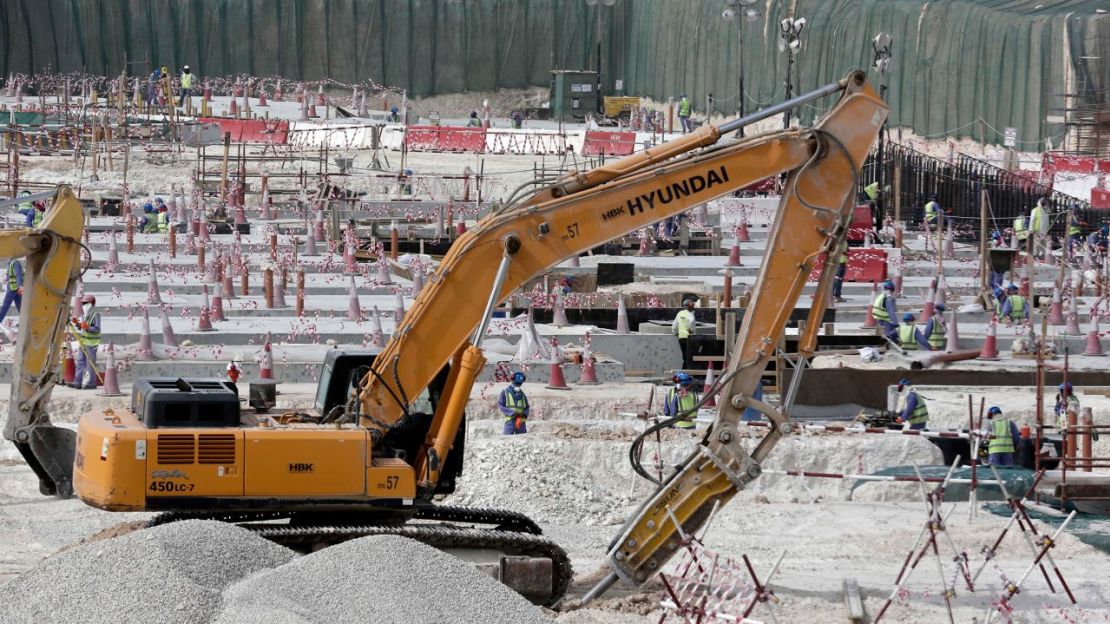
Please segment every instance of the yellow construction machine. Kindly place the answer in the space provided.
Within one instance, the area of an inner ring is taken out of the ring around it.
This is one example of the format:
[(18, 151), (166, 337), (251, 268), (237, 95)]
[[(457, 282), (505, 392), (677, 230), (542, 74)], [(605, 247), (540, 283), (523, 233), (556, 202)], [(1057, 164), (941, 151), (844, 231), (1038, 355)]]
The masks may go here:
[[(164, 512), (154, 523), (201, 516), (235, 522), (277, 542), (309, 549), (360, 536), (387, 533), (407, 536), (447, 549), (491, 551), (500, 578), (536, 602), (550, 604), (564, 596), (571, 573), (566, 554), (523, 515), (500, 511), (436, 505), (435, 496), (452, 492), (463, 467), (465, 407), (485, 358), (481, 347), (494, 308), (529, 279), (564, 259), (771, 176), (787, 173), (785, 189), (731, 361), (716, 386), (721, 398), (717, 417), (688, 457), (623, 526), (608, 555), (612, 574), (588, 595), (598, 595), (620, 578), (636, 587), (662, 568), (679, 546), (678, 536), (693, 533), (713, 511), (760, 474), (761, 464), (790, 425), (786, 413), (751, 397), (810, 273), (822, 252), (833, 263), (852, 214), (862, 164), (885, 119), (888, 108), (857, 71), (838, 82), (722, 126), (705, 126), (679, 139), (587, 171), (572, 172), (551, 183), (527, 185), (456, 241), (383, 350), (333, 352), (324, 364), (314, 409), (270, 414), (240, 408), (237, 394), (220, 380), (159, 379), (135, 382), (130, 409), (83, 414), (76, 434), (51, 426), (42, 406), (49, 396), (67, 302), (77, 270), (81, 217), (69, 190), (60, 191), (42, 230), (0, 237), (0, 253), (30, 256), (29, 289), (21, 316), (20, 362), (5, 437), (15, 442), (41, 478), (44, 492), (65, 495), (71, 490), (89, 505), (107, 510)], [(721, 138), (740, 127), (830, 95), (839, 98), (814, 126), (735, 140)], [(748, 406), (762, 412), (775, 424), (751, 451), (744, 449), (736, 424)], [(801, 343), (802, 353), (812, 353), (834, 269), (826, 265)]]

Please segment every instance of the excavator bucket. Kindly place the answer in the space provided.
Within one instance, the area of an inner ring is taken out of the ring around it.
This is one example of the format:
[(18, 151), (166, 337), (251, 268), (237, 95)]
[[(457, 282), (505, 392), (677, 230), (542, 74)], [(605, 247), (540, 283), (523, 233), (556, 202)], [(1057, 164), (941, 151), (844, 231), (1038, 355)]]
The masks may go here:
[(38, 229), (0, 231), (0, 258), (24, 258), (24, 277), (19, 330), (16, 341), (8, 416), (3, 436), (14, 443), (40, 480), (42, 494), (64, 497), (72, 496), (72, 476), (75, 457), (76, 435), (74, 431), (52, 425), (45, 409), (54, 384), (58, 382), (57, 368), (64, 327), (69, 317), (69, 301), (81, 271), (81, 237), (86, 219), (80, 202), (68, 186), (60, 186)]
[(17, 447), (40, 480), (40, 491), (43, 495), (70, 498), (73, 494), (72, 478), (76, 447), (76, 432), (69, 429), (56, 427), (52, 423), (26, 428), (27, 439), (26, 443), (16, 442)]

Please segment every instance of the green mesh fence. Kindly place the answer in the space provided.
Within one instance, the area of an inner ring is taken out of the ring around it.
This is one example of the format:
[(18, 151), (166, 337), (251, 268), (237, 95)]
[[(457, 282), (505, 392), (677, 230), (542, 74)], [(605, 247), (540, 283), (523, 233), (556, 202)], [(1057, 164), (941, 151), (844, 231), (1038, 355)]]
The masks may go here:
[[(1064, 128), (1048, 120), (1064, 106), (1063, 92), (1081, 93), (1087, 102), (1103, 98), (1110, 83), (1110, 15), (1094, 13), (1105, 2), (1065, 0), (760, 0), (761, 21), (721, 20), (725, 0), (618, 0), (613, 7), (576, 0), (5, 0), (0, 3), (0, 73), (82, 72), (117, 75), (126, 54), (132, 73), (147, 74), (152, 66), (191, 64), (199, 75), (279, 75), (309, 81), (327, 77), (343, 82), (373, 81), (406, 89), (415, 95), (549, 84), (551, 69), (596, 69), (597, 42), (601, 40), (602, 80), (608, 93), (622, 79), (625, 93), (663, 99), (688, 93), (698, 110), (704, 111), (709, 93), (718, 112), (735, 113), (739, 104), (738, 65), (743, 38), (746, 110), (783, 99), (787, 56), (777, 50), (779, 20), (792, 12), (810, 22), (795, 64), (795, 91), (805, 91), (871, 63), (871, 38), (881, 31), (894, 35), (893, 64), (888, 78), (893, 122), (929, 136), (978, 136), (980, 118), (989, 124), (985, 140), (998, 143), (1005, 126), (1017, 127), (1019, 147), (1035, 150), (1046, 136), (1058, 139)], [(830, 102), (818, 102), (801, 112), (808, 122)]]

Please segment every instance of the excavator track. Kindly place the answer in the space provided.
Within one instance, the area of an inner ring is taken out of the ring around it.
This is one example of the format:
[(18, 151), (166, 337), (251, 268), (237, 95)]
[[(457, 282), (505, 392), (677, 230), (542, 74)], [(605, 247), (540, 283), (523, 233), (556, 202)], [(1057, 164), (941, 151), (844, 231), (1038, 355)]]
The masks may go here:
[(437, 548), (492, 549), (507, 555), (548, 559), (552, 562), (550, 594), (536, 601), (549, 606), (559, 601), (565, 594), (573, 573), (569, 558), (561, 547), (541, 535), (495, 530), (455, 527), (447, 525), (429, 525), (411, 524), (398, 526), (362, 525), (345, 526), (341, 525), (291, 526), (261, 524), (244, 526), (259, 536), (295, 550), (315, 549), (367, 536), (391, 535), (413, 539)]
[(522, 514), (504, 510), (450, 506), (425, 506), (415, 509), (406, 523), (399, 518), (380, 522), (365, 522), (366, 516), (354, 512), (346, 522), (343, 512), (323, 517), (313, 513), (271, 511), (251, 512), (166, 512), (153, 517), (146, 526), (155, 526), (186, 520), (210, 520), (233, 523), (273, 542), (301, 552), (309, 552), (357, 538), (378, 535), (393, 535), (413, 539), (440, 549), (490, 549), (511, 557), (524, 557), (544, 559), (551, 561), (551, 582), (550, 593), (526, 595), (534, 602), (550, 606), (559, 601), (565, 593), (572, 577), (572, 569), (568, 556), (560, 546), (542, 535), (542, 530), (533, 520)]

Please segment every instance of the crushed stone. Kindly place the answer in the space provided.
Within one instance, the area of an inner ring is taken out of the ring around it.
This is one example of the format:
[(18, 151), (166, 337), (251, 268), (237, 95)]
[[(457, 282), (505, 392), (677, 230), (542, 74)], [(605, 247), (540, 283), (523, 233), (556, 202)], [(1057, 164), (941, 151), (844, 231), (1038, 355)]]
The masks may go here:
[(442, 624), (548, 624), (552, 621), (541, 610), (505, 586), (462, 560), (417, 541), (394, 536), (371, 536), (345, 542), (297, 559), (278, 568), (261, 572), (236, 584), (225, 593), (225, 604), (214, 624), (329, 624), (337, 622), (373, 622), (377, 624), (407, 624), (415, 621)]
[(67, 624), (75, 622), (86, 624), (188, 624), (209, 622), (221, 604), (221, 592), (226, 586), (257, 571), (285, 563), (295, 556), (293, 552), (233, 525), (219, 522), (194, 520), (173, 523), (134, 532), (112, 539), (89, 543), (51, 557), (0, 587), (0, 622), (7, 624)]

